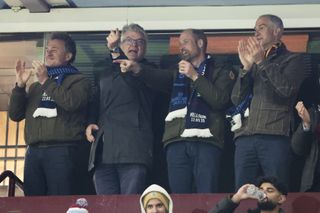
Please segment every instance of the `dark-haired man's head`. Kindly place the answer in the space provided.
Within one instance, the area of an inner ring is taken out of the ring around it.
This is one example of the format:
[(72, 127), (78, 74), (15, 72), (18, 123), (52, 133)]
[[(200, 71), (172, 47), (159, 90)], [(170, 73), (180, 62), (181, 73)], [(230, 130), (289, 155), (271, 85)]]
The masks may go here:
[(287, 187), (284, 183), (279, 182), (277, 178), (273, 177), (263, 177), (258, 180), (257, 187), (264, 191), (266, 195), (266, 199), (263, 200), (258, 202), (258, 208), (261, 210), (270, 211), (280, 207), (280, 205), (284, 203), (286, 199), (286, 196), (288, 192)]
[(61, 66), (66, 65), (73, 62), (75, 60), (76, 54), (76, 45), (74, 41), (68, 34), (64, 33), (52, 33), (47, 43), (46, 51), (45, 56), (45, 62), (46, 66), (51, 67)]
[(206, 50), (207, 46), (207, 38), (203, 31), (202, 30), (192, 29), (188, 29), (183, 31), (180, 35), (179, 39), (180, 49), (180, 53), (181, 59), (186, 60), (190, 62), (196, 61), (205, 57)]

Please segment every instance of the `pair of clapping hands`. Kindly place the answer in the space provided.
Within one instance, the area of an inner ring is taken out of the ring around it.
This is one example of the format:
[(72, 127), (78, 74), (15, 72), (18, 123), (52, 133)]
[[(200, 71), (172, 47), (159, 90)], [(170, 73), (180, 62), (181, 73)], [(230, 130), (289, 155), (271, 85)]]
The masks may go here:
[(238, 50), (239, 58), (243, 66), (243, 69), (249, 71), (251, 68), (253, 64), (260, 64), (264, 59), (265, 51), (261, 43), (256, 37), (250, 37), (246, 40), (240, 40), (238, 46)]
[(40, 84), (44, 84), (44, 83), (48, 78), (47, 68), (46, 68), (45, 64), (37, 60), (32, 61), (32, 69), (26, 69), (26, 62), (22, 60), (18, 59), (16, 63), (15, 70), (16, 68), (16, 78), (17, 86), (22, 88), (25, 87), (27, 82), (30, 78), (32, 73), (34, 73), (37, 77)]

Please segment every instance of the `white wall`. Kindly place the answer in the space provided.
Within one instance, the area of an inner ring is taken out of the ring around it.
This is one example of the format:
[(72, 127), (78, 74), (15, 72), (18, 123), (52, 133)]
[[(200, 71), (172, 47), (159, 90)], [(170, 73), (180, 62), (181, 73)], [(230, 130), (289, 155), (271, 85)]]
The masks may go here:
[(256, 18), (260, 15), (268, 13), (274, 14), (280, 16), (283, 20), (286, 28), (320, 28), (320, 4), (313, 4), (303, 5), (280, 5), (272, 6), (268, 5), (252, 6), (223, 6), (189, 7), (157, 7), (111, 8), (87, 8), (53, 9), (48, 13), (31, 13), (26, 9), (15, 12), (10, 9), (4, 9), (0, 10), (0, 33), (21, 32), (79, 31), (106, 31), (118, 27), (122, 27), (124, 24), (134, 22), (140, 24), (147, 30), (179, 30), (191, 27), (193, 28), (206, 29), (249, 29), (253, 28)]

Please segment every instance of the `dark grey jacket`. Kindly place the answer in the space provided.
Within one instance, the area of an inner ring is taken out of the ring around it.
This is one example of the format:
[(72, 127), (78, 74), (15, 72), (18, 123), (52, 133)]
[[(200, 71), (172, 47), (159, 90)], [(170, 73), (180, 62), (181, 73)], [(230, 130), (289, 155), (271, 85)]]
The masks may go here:
[(256, 63), (247, 74), (242, 74), (241, 70), (232, 92), (232, 101), (236, 106), (241, 102), (248, 93), (253, 92), (253, 96), (250, 107), (250, 113), (248, 118), (244, 120), (242, 127), (235, 134), (235, 138), (241, 135), (264, 134), (289, 136), (292, 117), (293, 106), (295, 103), (297, 94), (304, 77), (304, 73), (305, 69), (302, 55), (289, 52), (283, 44), (272, 54), (267, 57), (267, 59), (257, 66)]
[(319, 156), (319, 146), (317, 138), (315, 133), (317, 126), (320, 121), (319, 113), (318, 109), (312, 108), (309, 111), (311, 122), (311, 127), (310, 131), (304, 131), (301, 123), (296, 130), (293, 135), (291, 145), (294, 152), (298, 155), (305, 157), (305, 164), (303, 170), (301, 181), (300, 191), (304, 192), (308, 190), (312, 187), (314, 180), (314, 175), (318, 160)]
[[(109, 59), (100, 64), (96, 65), (94, 70), (96, 79), (97, 91), (96, 98), (92, 104), (90, 115), (90, 123), (98, 124), (99, 130), (96, 136), (96, 141), (92, 144), (89, 162), (89, 170), (95, 167), (96, 153), (102, 151), (102, 162), (110, 164), (123, 163), (132, 163), (141, 164), (149, 166), (152, 162), (152, 145), (153, 141), (152, 120), (152, 114), (153, 92), (141, 81), (130, 73), (121, 73), (120, 69), (118, 64), (113, 64)], [(97, 146), (100, 139), (103, 141), (103, 150), (99, 150)], [(145, 59), (140, 63), (149, 64)]]

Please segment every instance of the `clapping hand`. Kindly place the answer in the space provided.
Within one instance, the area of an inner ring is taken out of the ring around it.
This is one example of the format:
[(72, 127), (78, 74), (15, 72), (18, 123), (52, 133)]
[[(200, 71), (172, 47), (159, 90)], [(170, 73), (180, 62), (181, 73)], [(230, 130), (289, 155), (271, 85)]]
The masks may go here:
[(30, 78), (32, 73), (31, 70), (26, 69), (25, 66), (26, 65), (25, 61), (23, 61), (19, 59), (18, 61), (17, 59), (15, 70), (16, 68), (16, 78), (17, 86), (22, 88), (25, 87), (27, 82)]

